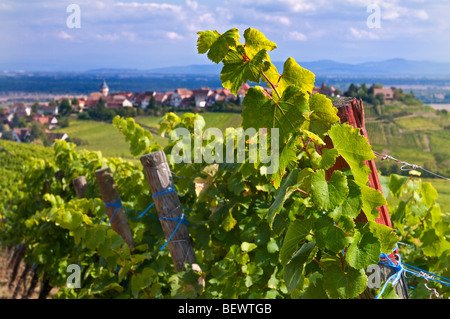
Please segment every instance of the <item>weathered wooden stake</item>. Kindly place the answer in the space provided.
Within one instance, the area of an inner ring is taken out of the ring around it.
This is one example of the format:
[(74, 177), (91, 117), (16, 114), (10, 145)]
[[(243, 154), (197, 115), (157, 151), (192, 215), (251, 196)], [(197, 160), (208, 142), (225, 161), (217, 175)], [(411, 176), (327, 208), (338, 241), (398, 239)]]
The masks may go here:
[(84, 198), (84, 193), (86, 189), (87, 185), (86, 179), (85, 176), (81, 176), (76, 178), (75, 177), (72, 181), (73, 185), (74, 186), (77, 198), (80, 199)]
[[(159, 217), (166, 240), (172, 235), (170, 240), (167, 245), (173, 261), (175, 270), (184, 270), (184, 264), (187, 263), (197, 268), (196, 259), (192, 243), (187, 226), (181, 223), (175, 233), (174, 232), (179, 222), (165, 218), (173, 219), (180, 218), (183, 212), (179, 198), (176, 192), (172, 192), (154, 198), (155, 207)], [(143, 166), (152, 194), (154, 194), (170, 187), (174, 187), (174, 184), (164, 151), (158, 151), (142, 156), (140, 160)]]
[[(350, 125), (361, 129), (361, 135), (365, 136), (369, 142), (368, 136), (365, 128), (364, 109), (361, 99), (358, 105), (356, 98), (350, 97), (343, 97), (333, 101), (333, 105), (338, 109), (338, 114), (341, 123), (347, 123)], [(366, 165), (370, 168), (371, 172), (369, 175), (369, 186), (382, 192), (382, 190), (374, 159), (366, 162)], [(377, 208), (381, 216), (375, 220), (377, 223), (385, 225), (392, 228), (392, 225), (386, 205)], [(401, 279), (396, 286), (395, 289), (401, 299), (408, 299), (408, 292), (404, 272)], [(342, 157), (338, 157), (334, 166), (326, 172), (327, 181), (331, 176), (332, 172), (336, 170), (340, 170), (350, 167)], [(381, 272), (381, 280), (383, 284), (395, 271), (392, 267), (379, 264)], [(363, 299), (375, 297), (374, 289), (368, 289), (359, 297)], [(361, 212), (354, 222), (367, 222), (367, 218), (363, 211)], [(334, 147), (331, 140), (328, 136), (325, 140), (327, 149)], [(389, 255), (389, 257), (396, 265), (395, 253), (399, 253), (397, 249), (395, 252)]]
[[(99, 186), (101, 196), (104, 203), (118, 203), (121, 199), (110, 168), (104, 168), (95, 171), (96, 180)], [(128, 245), (130, 249), (134, 248), (134, 243), (126, 214), (123, 206), (120, 206), (114, 215), (115, 207), (108, 206), (110, 207), (106, 207), (106, 211), (110, 220), (111, 228), (119, 234), (124, 240)], [(113, 215), (115, 216), (111, 219)]]

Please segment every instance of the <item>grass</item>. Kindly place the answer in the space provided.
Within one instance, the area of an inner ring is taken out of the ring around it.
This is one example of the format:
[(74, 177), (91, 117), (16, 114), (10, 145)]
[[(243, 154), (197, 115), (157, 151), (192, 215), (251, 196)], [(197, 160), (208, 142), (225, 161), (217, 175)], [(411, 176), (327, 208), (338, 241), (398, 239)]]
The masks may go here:
[(419, 116), (417, 117), (406, 117), (398, 119), (395, 120), (395, 123), (401, 128), (405, 130), (411, 131), (422, 130), (437, 130), (441, 129), (441, 126), (435, 123), (431, 117), (427, 117)]
[[(62, 128), (54, 131), (67, 133), (71, 138), (76, 137), (81, 139), (87, 141), (88, 145), (81, 145), (76, 148), (81, 149), (85, 149), (89, 151), (101, 151), (104, 156), (109, 157), (120, 157), (130, 159), (134, 159), (129, 150), (129, 146), (121, 132), (110, 123), (87, 120), (80, 120), (71, 118), (68, 127)], [(234, 113), (202, 113), (206, 123), (205, 128), (216, 127), (224, 131), (229, 127), (236, 127), (240, 126), (241, 120), (240, 114)], [(156, 141), (163, 147), (168, 144), (168, 139), (160, 136), (157, 132), (161, 117), (149, 116), (142, 116), (135, 119), (137, 123), (149, 130), (153, 135)], [(181, 117), (183, 113), (177, 113)]]
[[(223, 131), (229, 127), (236, 127), (240, 126), (241, 122), (241, 115), (237, 113), (227, 113), (212, 112), (208, 113), (203, 113), (199, 114), (205, 119), (206, 124), (205, 129), (212, 127), (218, 128)], [(153, 116), (147, 116), (143, 117), (137, 117), (136, 120), (138, 123), (149, 128), (157, 129), (159, 126), (158, 122), (162, 118)], [(184, 114), (180, 112), (175, 113), (180, 117)]]
[(133, 158), (129, 151), (129, 146), (121, 132), (110, 123), (85, 120), (70, 119), (69, 126), (61, 129), (55, 130), (55, 132), (62, 132), (66, 133), (71, 137), (78, 137), (88, 142), (88, 145), (81, 145), (76, 148), (81, 149), (85, 149), (89, 151), (101, 151), (104, 156), (109, 157), (114, 157)]

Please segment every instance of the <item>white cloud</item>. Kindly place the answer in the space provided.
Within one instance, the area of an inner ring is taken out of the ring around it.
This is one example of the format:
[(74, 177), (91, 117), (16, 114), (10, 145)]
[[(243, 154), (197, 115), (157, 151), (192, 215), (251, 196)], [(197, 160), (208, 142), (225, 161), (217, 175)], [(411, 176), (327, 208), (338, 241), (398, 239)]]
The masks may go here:
[(148, 3), (134, 2), (126, 3), (122, 2), (119, 2), (114, 4), (114, 6), (125, 8), (147, 9), (147, 10), (155, 12), (166, 11), (180, 12), (182, 11), (181, 6), (163, 3)]
[(175, 32), (171, 31), (167, 32), (166, 33), (166, 37), (169, 39), (174, 40), (178, 40), (184, 38), (181, 35)]
[(186, 3), (188, 7), (195, 11), (198, 9), (198, 3), (196, 1), (192, 0), (186, 0)]
[(317, 1), (305, 0), (278, 0), (282, 3), (288, 4), (292, 11), (297, 12), (313, 11), (317, 8), (317, 4), (316, 6)]
[(272, 17), (274, 21), (278, 22), (278, 23), (283, 25), (288, 26), (292, 23), (290, 23), (290, 18), (286, 16), (274, 16)]
[(111, 33), (113, 34), (95, 34), (95, 38), (99, 40), (108, 41), (115, 41), (119, 39), (120, 38), (119, 34), (115, 33)]
[(290, 40), (301, 41), (305, 41), (307, 40), (307, 36), (304, 34), (300, 32), (296, 31), (291, 31), (293, 32), (289, 32), (289, 38)]
[(66, 40), (71, 40), (74, 38), (71, 35), (64, 31), (60, 31), (57, 35), (58, 38)]
[(378, 35), (372, 32), (365, 30), (359, 30), (355, 28), (351, 27), (350, 30), (350, 32), (353, 38), (360, 39), (370, 39), (372, 40), (381, 38)]

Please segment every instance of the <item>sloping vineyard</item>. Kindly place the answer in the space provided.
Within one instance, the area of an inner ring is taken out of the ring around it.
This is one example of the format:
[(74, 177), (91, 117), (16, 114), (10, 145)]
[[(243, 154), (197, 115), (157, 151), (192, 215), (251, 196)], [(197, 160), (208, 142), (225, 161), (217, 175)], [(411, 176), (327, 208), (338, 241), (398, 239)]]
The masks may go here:
[[(19, 150), (21, 146), (4, 143), (5, 151), (1, 155), (8, 173), (0, 177), (1, 185), (8, 185), (16, 177), (16, 185), (1, 197), (4, 204), (0, 238), (4, 246), (21, 253), (20, 258), (50, 287), (58, 287), (57, 298), (354, 298), (381, 293), (381, 298), (396, 298), (393, 286), (369, 288), (368, 267), (379, 262), (381, 254), (391, 254), (397, 247), (403, 261), (444, 277), (449, 275), (449, 216), (436, 203), (437, 193), (431, 184), (412, 177), (391, 176), (389, 182), (390, 194), (398, 199), (398, 205), (389, 209), (394, 228), (376, 223), (379, 213), (377, 208), (386, 204), (385, 196), (369, 186), (370, 169), (364, 163), (375, 158), (370, 145), (357, 128), (340, 123), (337, 110), (325, 96), (311, 93), (314, 83), (314, 74), (303, 68), (292, 58), (288, 58), (280, 75), (267, 54), (277, 46), (257, 30), (249, 28), (244, 33), (245, 44), (241, 44), (237, 28), (221, 34), (216, 31), (199, 32), (198, 51), (216, 63), (223, 63), (221, 79), (224, 86), (234, 92), (247, 81), (267, 84), (250, 88), (243, 101), (242, 128), (228, 131), (222, 136), (216, 131), (203, 131), (205, 123), (201, 115), (188, 113), (180, 117), (170, 112), (160, 120), (160, 132), (172, 135), (172, 142), (163, 149), (167, 157), (176, 192), (183, 208), (183, 218), (169, 220), (178, 225), (185, 221), (199, 267), (186, 263), (183, 270), (176, 272), (166, 245), (172, 238), (166, 238), (153, 205), (157, 195), (150, 191), (142, 166), (120, 159), (104, 158), (100, 152), (75, 151), (75, 144), (57, 141), (51, 153), (32, 153), (20, 164), (8, 158), (10, 149)], [(130, 153), (138, 158), (161, 149), (151, 134), (129, 118), (116, 117), (113, 122), (130, 146)], [(106, 209), (113, 204), (103, 202), (95, 172), (105, 168), (110, 168), (121, 201), (114, 204), (113, 213), (106, 216)], [(408, 279), (412, 298), (429, 298), (428, 277), (411, 275)], [(114, 214), (120, 208), (125, 211), (132, 240), (132, 246), (111, 226)], [(76, 195), (72, 180), (83, 175), (86, 183), (82, 198)], [(328, 175), (338, 158), (346, 160), (350, 169), (336, 170)], [(448, 298), (448, 287), (445, 283), (433, 282), (441, 297)], [(81, 270), (78, 280), (73, 281), (72, 270)], [(367, 222), (354, 222), (363, 211)], [(325, 148), (325, 140), (330, 140), (335, 147)], [(200, 155), (204, 160), (194, 160)]]

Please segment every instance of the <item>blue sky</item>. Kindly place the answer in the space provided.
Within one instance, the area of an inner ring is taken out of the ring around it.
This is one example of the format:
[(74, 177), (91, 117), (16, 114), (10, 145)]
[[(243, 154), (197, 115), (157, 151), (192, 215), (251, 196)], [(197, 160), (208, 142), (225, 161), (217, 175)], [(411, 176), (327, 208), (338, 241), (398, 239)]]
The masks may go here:
[[(261, 31), (279, 47), (271, 53), (272, 61), (283, 61), (292, 56), (299, 62), (326, 59), (352, 63), (383, 60), (393, 58), (450, 62), (450, 0), (444, 0), (222, 0), (168, 0), (164, 1), (120, 0), (0, 0), (0, 70), (83, 70), (97, 68), (130, 68), (147, 69), (159, 67), (209, 63), (205, 55), (198, 55), (196, 50), (197, 30), (216, 30), (223, 32), (233, 27), (240, 29), (242, 34), (247, 27), (253, 27)], [(70, 4), (77, 4), (81, 10), (81, 28), (68, 28), (66, 22), (70, 14), (66, 10)], [(369, 28), (366, 22), (371, 13), (366, 10), (370, 4), (377, 4), (381, 13), (380, 28)]]

